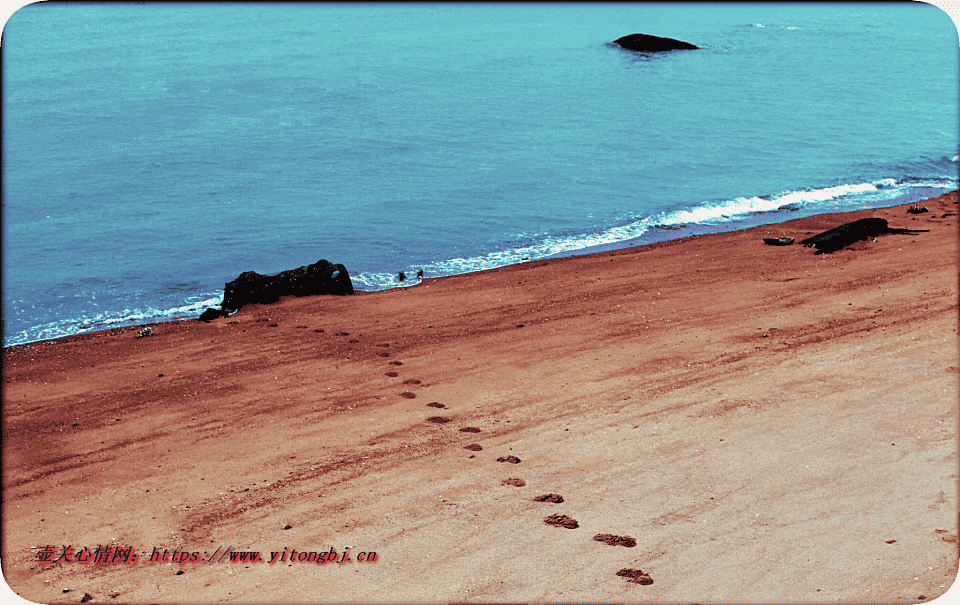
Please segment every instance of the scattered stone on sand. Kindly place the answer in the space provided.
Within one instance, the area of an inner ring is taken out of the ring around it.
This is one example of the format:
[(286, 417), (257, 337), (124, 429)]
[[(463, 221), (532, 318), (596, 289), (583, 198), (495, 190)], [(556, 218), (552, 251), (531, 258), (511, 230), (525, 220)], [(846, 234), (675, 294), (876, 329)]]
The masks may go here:
[(622, 546), (631, 548), (636, 546), (636, 541), (634, 538), (627, 536), (618, 536), (610, 534), (598, 534), (593, 537), (593, 540), (612, 546)]
[(532, 500), (537, 502), (560, 503), (565, 502), (562, 496), (558, 494), (554, 493), (549, 493), (537, 497)]
[(517, 464), (521, 462), (521, 460), (515, 456), (510, 456), (503, 457), (503, 455), (496, 460), (499, 462), (507, 462), (513, 464)]
[(523, 487), (527, 484), (523, 479), (517, 478), (508, 478), (501, 481), (502, 484), (509, 485), (517, 487)]
[(922, 213), (929, 212), (929, 208), (925, 207), (916, 206), (912, 206), (908, 208), (907, 212), (911, 214), (918, 214)]
[(474, 433), (478, 433), (482, 431), (479, 428), (475, 427), (466, 427), (459, 429), (459, 432)]
[(618, 571), (616, 575), (626, 578), (630, 582), (645, 585), (649, 585), (653, 583), (653, 580), (650, 576), (639, 569), (631, 569), (625, 568)]
[(544, 522), (549, 525), (571, 529), (575, 529), (579, 527), (578, 521), (566, 515), (554, 514), (545, 518)]
[(399, 373), (394, 371), (391, 371), (386, 373), (386, 376), (391, 377), (398, 377), (399, 375)]
[(437, 416), (427, 418), (427, 421), (433, 423), (442, 424), (447, 423), (451, 421), (451, 419), (447, 417)]
[(474, 443), (464, 446), (464, 450), (465, 449), (472, 451), (481, 451), (483, 447), (479, 444)]
[(282, 528), (284, 529), (282, 530), (287, 530), (292, 529), (292, 525), (288, 524)]
[(84, 593), (83, 597), (80, 600), (81, 603), (86, 603), (92, 600), (94, 598), (88, 593)]
[(439, 408), (440, 409), (446, 408), (446, 406), (445, 405), (438, 402), (432, 402), (428, 404), (427, 403), (427, 407)]
[(400, 396), (407, 399), (411, 399), (416, 398), (417, 394), (410, 392), (404, 392), (400, 394)]

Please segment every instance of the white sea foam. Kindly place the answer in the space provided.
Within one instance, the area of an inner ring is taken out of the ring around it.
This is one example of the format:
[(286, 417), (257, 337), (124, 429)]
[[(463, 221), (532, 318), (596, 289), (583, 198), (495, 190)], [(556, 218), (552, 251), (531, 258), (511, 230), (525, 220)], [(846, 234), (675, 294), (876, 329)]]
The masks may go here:
[[(653, 227), (674, 229), (679, 237), (685, 234), (681, 228), (690, 225), (704, 226), (743, 222), (745, 218), (770, 212), (772, 222), (785, 212), (804, 211), (808, 213), (838, 211), (874, 207), (907, 194), (912, 188), (923, 187), (948, 189), (956, 186), (956, 182), (937, 181), (902, 183), (893, 178), (884, 178), (872, 182), (844, 184), (829, 187), (783, 192), (777, 195), (744, 197), (712, 203), (708, 202), (692, 208), (663, 212), (595, 233), (568, 235), (542, 235), (537, 242), (518, 247), (495, 251), (473, 257), (461, 257), (425, 264), (421, 267), (428, 278), (486, 270), (581, 250), (642, 239)], [(421, 280), (409, 277), (401, 283), (397, 274), (365, 272), (352, 276), (356, 288), (360, 290), (378, 290), (417, 285)]]

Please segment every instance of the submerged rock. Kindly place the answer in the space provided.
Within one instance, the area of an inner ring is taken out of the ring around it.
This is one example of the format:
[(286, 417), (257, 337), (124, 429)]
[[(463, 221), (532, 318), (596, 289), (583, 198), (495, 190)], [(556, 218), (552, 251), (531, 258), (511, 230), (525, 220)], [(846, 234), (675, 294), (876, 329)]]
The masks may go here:
[(642, 34), (632, 34), (620, 38), (609, 44), (616, 45), (629, 51), (650, 53), (657, 52), (664, 52), (676, 50), (689, 50), (698, 49), (699, 47), (683, 41), (661, 37)]

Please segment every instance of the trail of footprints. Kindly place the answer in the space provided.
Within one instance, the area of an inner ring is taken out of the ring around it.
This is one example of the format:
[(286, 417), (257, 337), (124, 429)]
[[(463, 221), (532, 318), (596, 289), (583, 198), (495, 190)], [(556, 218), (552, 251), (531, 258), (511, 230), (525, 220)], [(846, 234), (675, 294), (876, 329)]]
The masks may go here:
[[(636, 540), (629, 536), (618, 536), (610, 534), (596, 534), (592, 540), (611, 546), (622, 546), (631, 548), (636, 546)], [(615, 574), (624, 578), (629, 582), (645, 585), (653, 584), (651, 576), (639, 569), (623, 568)], [(543, 519), (545, 524), (560, 528), (573, 529), (579, 528), (579, 523), (568, 515), (553, 514)], [(564, 502), (564, 498), (559, 494), (547, 493), (532, 499), (536, 502), (559, 504)], [(526, 482), (520, 478), (512, 477), (501, 480), (502, 484), (520, 488), (526, 486)], [(453, 418), (442, 416), (430, 416), (425, 421), (436, 424), (445, 424), (451, 422)], [(518, 464), (522, 461), (515, 455), (497, 457), (497, 462)], [(483, 447), (478, 442), (465, 445), (464, 449), (475, 452), (483, 451)], [(474, 427), (461, 427), (458, 432), (467, 433), (480, 433), (481, 429)], [(408, 390), (399, 394), (405, 399), (415, 399), (417, 394)], [(438, 409), (447, 409), (443, 403), (432, 402), (425, 406)], [(402, 381), (406, 385), (418, 385), (423, 382), (415, 378)], [(398, 371), (392, 370), (385, 373), (387, 377), (395, 378), (400, 376)], [(390, 361), (390, 365), (398, 367), (404, 365), (399, 361)], [(345, 338), (350, 333), (341, 331), (335, 334)], [(389, 353), (381, 352), (376, 354), (381, 357), (390, 357)], [(352, 344), (358, 344), (360, 340), (354, 338), (348, 341)], [(268, 322), (269, 318), (259, 318), (255, 322)], [(324, 329), (314, 329), (314, 333), (325, 333)], [(390, 344), (381, 344), (377, 347), (389, 348)], [(278, 327), (278, 323), (272, 323), (269, 327)], [(295, 327), (305, 329), (309, 327), (300, 325)], [(475, 458), (475, 454), (471, 454), (469, 458)]]
[[(611, 546), (623, 546), (629, 548), (635, 547), (637, 543), (633, 537), (609, 534), (596, 534), (592, 540)], [(639, 569), (623, 568), (615, 574), (624, 578), (629, 582), (644, 585), (648, 585), (654, 582), (650, 575)], [(564, 514), (553, 514), (544, 518), (544, 523), (556, 527), (570, 529), (579, 529), (579, 523), (574, 519)], [(564, 499), (560, 494), (550, 493), (533, 498), (534, 502), (557, 504), (563, 503)], [(526, 482), (520, 478), (512, 477), (501, 480), (501, 484), (517, 487), (526, 487)], [(426, 418), (427, 423), (444, 424), (452, 421), (452, 418), (441, 416), (431, 416)], [(514, 455), (497, 457), (497, 462), (513, 464), (518, 464), (522, 461)], [(470, 443), (463, 448), (473, 452), (483, 451), (483, 447), (478, 443)], [(469, 433), (480, 433), (481, 429), (474, 427), (461, 427), (458, 432)], [(447, 409), (444, 404), (437, 402), (431, 402), (425, 406), (440, 409)], [(414, 399), (417, 395), (410, 391), (400, 393), (401, 398)], [(402, 382), (407, 385), (419, 385), (422, 381), (415, 379), (409, 379)], [(385, 376), (396, 378), (400, 376), (397, 371), (388, 371)], [(392, 360), (391, 365), (400, 366), (402, 362)], [(471, 454), (468, 458), (475, 458), (475, 454)]]

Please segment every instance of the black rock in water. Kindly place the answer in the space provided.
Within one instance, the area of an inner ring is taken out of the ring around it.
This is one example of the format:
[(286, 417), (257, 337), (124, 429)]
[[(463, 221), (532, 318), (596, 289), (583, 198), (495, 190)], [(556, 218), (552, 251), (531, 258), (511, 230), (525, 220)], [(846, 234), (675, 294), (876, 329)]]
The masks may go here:
[(282, 272), (273, 276), (266, 276), (250, 271), (242, 273), (234, 280), (225, 284), (224, 300), (221, 306), (224, 312), (235, 311), (247, 304), (267, 304), (276, 302), (283, 296), (340, 295), (354, 294), (354, 289), (346, 268), (341, 264), (333, 264), (321, 258), (317, 263)]
[(650, 53), (657, 52), (664, 52), (676, 50), (689, 50), (698, 49), (699, 47), (683, 41), (673, 39), (642, 34), (632, 34), (620, 38), (611, 43), (629, 51)]

